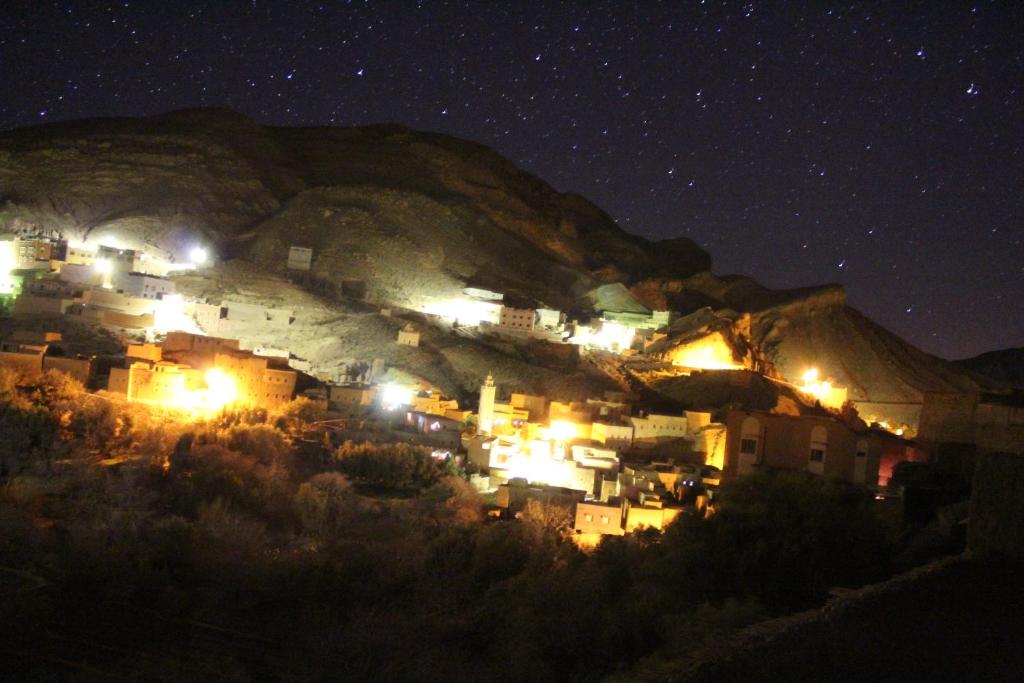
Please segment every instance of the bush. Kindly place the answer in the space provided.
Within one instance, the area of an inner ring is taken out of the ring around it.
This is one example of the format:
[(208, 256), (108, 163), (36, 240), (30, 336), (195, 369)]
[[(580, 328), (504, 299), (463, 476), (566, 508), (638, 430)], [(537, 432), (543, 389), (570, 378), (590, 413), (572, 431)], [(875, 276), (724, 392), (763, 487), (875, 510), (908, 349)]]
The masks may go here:
[(717, 603), (729, 597), (752, 598), (775, 610), (803, 608), (822, 599), (833, 585), (857, 586), (883, 576), (888, 562), (882, 527), (873, 510), (871, 496), (865, 489), (836, 480), (793, 473), (769, 472), (747, 475), (723, 487), (716, 513), (707, 520), (696, 514), (683, 514), (667, 529), (664, 539), (663, 575), (677, 585), (681, 595), (693, 605), (708, 601)]
[(382, 444), (345, 442), (333, 454), (333, 461), (341, 472), (358, 481), (368, 484), (396, 490), (417, 490), (426, 488), (438, 482), (446, 474), (445, 465), (431, 456), (431, 449), (407, 444)]
[(329, 472), (316, 475), (299, 487), (295, 500), (299, 520), (306, 531), (321, 538), (329, 538), (334, 536), (342, 526), (346, 515), (352, 509), (354, 492), (347, 478), (338, 473)]

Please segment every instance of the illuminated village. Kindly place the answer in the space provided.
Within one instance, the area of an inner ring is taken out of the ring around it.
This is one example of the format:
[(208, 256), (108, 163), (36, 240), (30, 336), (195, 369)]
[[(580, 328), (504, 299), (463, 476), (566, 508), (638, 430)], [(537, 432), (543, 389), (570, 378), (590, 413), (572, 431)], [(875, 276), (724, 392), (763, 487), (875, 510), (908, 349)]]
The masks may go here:
[[(775, 407), (751, 407), (741, 401), (699, 410), (658, 411), (627, 389), (580, 398), (530, 394), (485, 377), (475, 403), (461, 405), (427, 383), (389, 380), (384, 362), (366, 357), (366, 370), (354, 381), (325, 380), (310, 363), (283, 349), (243, 348), (243, 339), (220, 336), (239, 318), (259, 326), (288, 327), (296, 312), (243, 302), (195, 300), (176, 292), (175, 277), (212, 265), (217, 255), (198, 240), (178, 254), (153, 254), (125, 247), (115, 238), (76, 243), (39, 231), (26, 231), (0, 240), (2, 300), (15, 329), (2, 344), (0, 363), (29, 372), (63, 370), (103, 396), (208, 416), (232, 406), (278, 407), (301, 395), (324, 406), (327, 418), (321, 431), (336, 442), (360, 436), (348, 424), (368, 421), (396, 442), (429, 445), (437, 457), (461, 462), (478, 492), (493, 497), (494, 515), (515, 517), (531, 499), (573, 508), (575, 539), (582, 547), (593, 546), (604, 536), (664, 527), (689, 505), (712, 512), (717, 488), (723, 483), (761, 468), (791, 470), (841, 479), (873, 488), (879, 501), (900, 496), (900, 489), (888, 485), (898, 462), (925, 460), (927, 452), (909, 437), (909, 426), (861, 420), (846, 391), (811, 365), (797, 378), (783, 378), (755, 355), (729, 341), (750, 322), (720, 319), (701, 311), (682, 318), (670, 310), (650, 311), (631, 298), (623, 285), (604, 285), (590, 294), (594, 315), (586, 321), (571, 320), (563, 311), (527, 302), (510, 302), (503, 293), (468, 286), (461, 297), (424, 303), (420, 310), (386, 309), (388, 317), (405, 319), (392, 343), (417, 348), (425, 328), (486, 335), (512, 343), (539, 343), (570, 350), (597, 363), (611, 363), (670, 378), (694, 378), (744, 389), (761, 383), (781, 393)], [(61, 316), (103, 330), (120, 341), (123, 355), (113, 360), (66, 353), (60, 332), (29, 331), (35, 318)], [(294, 244), (288, 253), (288, 270), (297, 273), (310, 269), (313, 250)]]
[(490, 2), (66, 2), (0, 4), (0, 491), (0, 634), (3, 681), (554, 681), (1021, 681), (1024, 669), (1024, 296), (1024, 97), (1024, 3)]

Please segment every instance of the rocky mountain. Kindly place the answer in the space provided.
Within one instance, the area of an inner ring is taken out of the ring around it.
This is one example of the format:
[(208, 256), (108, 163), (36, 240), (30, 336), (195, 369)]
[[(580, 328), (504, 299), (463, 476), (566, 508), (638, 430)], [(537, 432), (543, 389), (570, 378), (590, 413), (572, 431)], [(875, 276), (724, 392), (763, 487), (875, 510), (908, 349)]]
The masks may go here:
[(1024, 347), (1019, 347), (988, 352), (975, 357), (956, 361), (957, 365), (997, 381), (1019, 388), (1024, 388)]
[(689, 275), (711, 267), (708, 254), (683, 238), (656, 244), (624, 232), (601, 210), (577, 195), (559, 193), (484, 146), (443, 135), (417, 132), (397, 126), (354, 128), (269, 128), (228, 110), (192, 110), (145, 118), (75, 121), (0, 133), (0, 228), (37, 223), (79, 238), (110, 233), (174, 253), (191, 237), (216, 241), (221, 255), (246, 255), (268, 269), (282, 269), (289, 245), (298, 244), (314, 248), (313, 274), (332, 280), (359, 280), (377, 300), (412, 300), (458, 294), (467, 282), (566, 306), (572, 298), (601, 282), (637, 279), (642, 274)]
[[(608, 215), (582, 197), (557, 191), (480, 144), (391, 125), (356, 128), (272, 128), (226, 110), (191, 110), (144, 118), (85, 120), (0, 132), (0, 232), (32, 225), (59, 230), (72, 239), (113, 235), (126, 244), (180, 255), (198, 240), (216, 245), (218, 266), (180, 278), (182, 291), (275, 302), (304, 309), (288, 339), (260, 338), (260, 330), (250, 330), (255, 342), (284, 346), (321, 361), (362, 355), (388, 344), (395, 325), (337, 298), (349, 286), (365, 301), (413, 309), (460, 294), (464, 286), (484, 287), (584, 315), (590, 306), (587, 295), (607, 284), (622, 283), (638, 306), (689, 314), (708, 308), (738, 326), (723, 336), (737, 343), (736, 357), (755, 360), (767, 371), (791, 379), (811, 365), (859, 401), (877, 403), (879, 416), (909, 424), (924, 391), (972, 390), (988, 382), (976, 374), (918, 350), (846, 305), (843, 289), (836, 285), (790, 291), (769, 290), (747, 276), (714, 276), (709, 255), (685, 237), (655, 243), (622, 231)], [(501, 353), (470, 338), (453, 345), (435, 337), (426, 350), (390, 361), (438, 380), (438, 386), (469, 391), (489, 368), (521, 352)], [(312, 270), (305, 279), (290, 278), (285, 266), (289, 246), (313, 248)], [(506, 367), (507, 381), (514, 384), (535, 359), (519, 357), (518, 364)], [(696, 331), (682, 326), (664, 345), (691, 338)], [(535, 386), (550, 386), (557, 375), (536, 378)]]

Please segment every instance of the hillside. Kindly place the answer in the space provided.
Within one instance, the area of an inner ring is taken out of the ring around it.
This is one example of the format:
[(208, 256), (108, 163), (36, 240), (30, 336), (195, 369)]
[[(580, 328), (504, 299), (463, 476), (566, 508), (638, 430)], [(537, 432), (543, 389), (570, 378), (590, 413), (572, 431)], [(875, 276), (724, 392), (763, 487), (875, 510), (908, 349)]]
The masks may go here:
[(1024, 389), (1024, 347), (1019, 347), (988, 352), (975, 357), (956, 361), (958, 365), (997, 381)]
[[(72, 238), (115, 233), (125, 241), (175, 252), (197, 236), (215, 241), (225, 256), (251, 253), (260, 264), (271, 268), (284, 261), (279, 248), (301, 241), (317, 248), (312, 270), (337, 279), (364, 279), (369, 268), (375, 276), (368, 286), (382, 297), (441, 295), (467, 282), (495, 287), (560, 304), (569, 290), (580, 294), (600, 281), (631, 280), (642, 274), (660, 273), (685, 276), (710, 268), (710, 257), (690, 241), (675, 239), (666, 248), (623, 232), (604, 212), (580, 197), (557, 192), (482, 145), (390, 125), (347, 129), (263, 127), (236, 113), (216, 109), (177, 112), (148, 118), (75, 121), (0, 133), (0, 229), (32, 224), (60, 230)], [(423, 277), (423, 292), (376, 283), (404, 281), (412, 264)]]
[[(397, 325), (337, 297), (348, 288), (370, 303), (413, 309), (459, 295), (466, 285), (492, 289), (586, 317), (595, 292), (611, 292), (637, 310), (672, 310), (685, 315), (704, 308), (746, 315), (738, 357), (752, 357), (791, 380), (813, 365), (823, 377), (848, 388), (852, 399), (879, 403), (871, 417), (909, 424), (924, 391), (971, 390), (988, 381), (964, 368), (921, 352), (846, 305), (844, 291), (837, 285), (782, 291), (770, 290), (749, 277), (713, 275), (709, 255), (684, 237), (654, 243), (623, 231), (602, 210), (581, 197), (557, 191), (481, 144), (389, 125), (358, 128), (271, 128), (224, 109), (179, 111), (148, 118), (90, 120), (50, 124), (0, 133), (0, 233), (32, 225), (60, 231), (71, 239), (114, 235), (124, 244), (181, 255), (198, 241), (214, 244), (219, 260), (212, 269), (179, 278), (182, 291), (216, 299), (229, 295), (295, 308), (297, 324), (285, 334), (247, 329), (248, 341), (290, 349), (298, 355), (336, 366), (372, 354), (449, 390), (470, 391), (490, 369), (504, 365), (506, 379), (540, 388), (556, 384), (558, 369), (530, 378), (536, 368), (532, 357), (467, 338), (426, 335), (424, 351), (391, 350)], [(286, 270), (287, 250), (292, 244), (314, 248), (310, 274), (300, 279)]]

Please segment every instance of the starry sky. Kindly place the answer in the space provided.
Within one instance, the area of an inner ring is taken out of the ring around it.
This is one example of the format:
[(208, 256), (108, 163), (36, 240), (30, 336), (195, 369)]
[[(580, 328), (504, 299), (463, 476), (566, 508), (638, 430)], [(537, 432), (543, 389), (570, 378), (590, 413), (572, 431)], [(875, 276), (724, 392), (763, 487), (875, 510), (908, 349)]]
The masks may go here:
[(0, 129), (82, 117), (142, 115), (195, 106), (228, 106), (270, 125), (352, 125), (393, 122), (481, 141), (562, 190), (581, 193), (610, 213), (625, 230), (654, 239), (686, 235), (711, 252), (716, 273), (745, 273), (774, 288), (841, 282), (852, 305), (929, 352), (952, 358), (1024, 344), (1024, 3), (1018, 2), (621, 2), (320, 2), (57, 2), (9, 0), (0, 6)]

